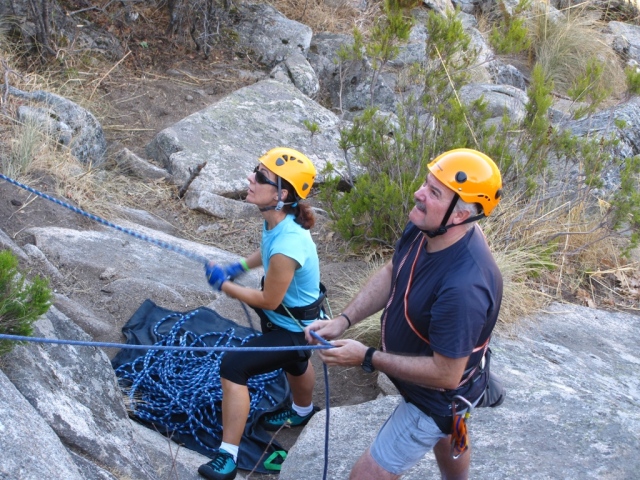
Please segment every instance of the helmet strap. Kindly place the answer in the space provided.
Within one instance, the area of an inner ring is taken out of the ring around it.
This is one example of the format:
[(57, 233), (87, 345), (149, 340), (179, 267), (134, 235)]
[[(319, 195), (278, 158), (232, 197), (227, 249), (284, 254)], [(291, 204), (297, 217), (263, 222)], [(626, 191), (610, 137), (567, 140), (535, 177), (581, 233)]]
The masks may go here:
[(296, 206), (298, 202), (287, 202), (285, 203), (282, 199), (281, 177), (279, 175), (277, 178), (278, 201), (275, 206), (271, 206), (259, 208), (261, 212), (269, 211), (270, 210), (281, 211), (285, 205), (291, 205)]
[(462, 225), (476, 221), (485, 217), (484, 213), (479, 214), (468, 218), (458, 224), (454, 224), (452, 223), (448, 225), (446, 224), (450, 217), (458, 201), (459, 197), (458, 193), (454, 193), (454, 196), (447, 211), (444, 216), (440, 227), (434, 231), (430, 231), (419, 229), (423, 232), (430, 238), (434, 238), (447, 232), (449, 228), (460, 225)]

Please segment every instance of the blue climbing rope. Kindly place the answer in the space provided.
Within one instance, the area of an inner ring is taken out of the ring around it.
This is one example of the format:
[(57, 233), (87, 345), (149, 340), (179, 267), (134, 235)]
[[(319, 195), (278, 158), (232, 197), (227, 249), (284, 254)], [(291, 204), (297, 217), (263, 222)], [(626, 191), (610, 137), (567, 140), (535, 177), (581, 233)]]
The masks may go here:
[[(328, 370), (327, 365), (323, 362), (323, 369), (325, 385), (325, 400), (326, 408), (325, 431), (324, 459), (323, 480), (326, 480), (328, 471), (329, 443), (328, 445), (330, 421), (330, 413), (329, 406), (330, 400), (329, 387)], [(331, 348), (335, 347), (331, 343), (324, 339), (314, 331), (310, 329), (310, 334), (321, 343), (317, 346), (322, 346), (325, 348)]]
[(179, 254), (204, 264), (209, 263), (207, 258), (163, 241), (156, 239), (130, 229), (118, 225), (93, 214), (87, 212), (70, 204), (21, 183), (0, 173), (0, 178), (12, 184), (43, 198), (53, 202), (74, 212), (104, 225), (110, 227), (139, 239), (156, 245), (160, 247)]
[[(69, 345), (93, 347), (141, 350), (173, 351), (194, 352), (217, 352), (236, 351), (240, 347), (222, 346), (188, 346), (166, 345), (144, 345), (101, 342), (31, 337), (8, 334), (0, 334), (0, 340), (49, 344)], [(309, 350), (334, 348), (320, 345), (306, 345), (304, 346), (286, 346), (264, 347), (241, 347), (247, 351), (274, 351)]]

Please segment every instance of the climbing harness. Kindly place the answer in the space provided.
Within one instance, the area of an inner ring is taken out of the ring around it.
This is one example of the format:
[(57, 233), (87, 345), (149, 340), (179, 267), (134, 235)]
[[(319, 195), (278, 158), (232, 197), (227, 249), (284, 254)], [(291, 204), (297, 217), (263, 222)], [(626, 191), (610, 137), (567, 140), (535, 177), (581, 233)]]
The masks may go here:
[[(168, 373), (175, 374), (174, 380), (180, 382), (180, 389), (187, 383), (192, 388), (200, 387), (203, 392), (207, 391), (207, 403), (212, 404), (222, 399), (211, 397), (209, 389), (201, 388), (206, 379), (219, 377), (220, 355), (213, 362), (211, 352), (220, 352), (244, 348), (248, 350), (307, 350), (333, 348), (331, 344), (312, 332), (312, 334), (322, 345), (282, 347), (230, 347), (228, 342), (234, 337), (230, 332), (222, 333), (219, 342), (213, 347), (202, 347), (202, 338), (187, 334), (180, 338), (176, 337), (179, 327), (188, 319), (188, 315), (183, 317), (172, 327), (170, 335), (160, 337), (160, 345), (136, 345), (113, 343), (52, 339), (0, 334), (0, 340), (101, 347), (108, 347), (149, 350), (146, 354), (130, 364), (121, 366), (116, 373), (121, 373), (129, 384), (128, 388), (131, 399), (146, 382), (155, 382), (159, 378), (166, 378)], [(0, 173), (0, 178), (18, 187), (104, 225), (189, 258), (206, 265), (210, 261), (205, 257), (113, 223), (19, 182)], [(198, 367), (187, 379), (185, 366), (176, 366), (172, 372), (170, 367), (164, 368), (161, 363), (154, 360), (160, 351), (165, 351), (160, 357), (168, 357), (173, 350), (189, 354), (189, 361), (198, 360)], [(165, 401), (156, 400), (141, 402), (151, 407), (150, 412), (142, 414), (141, 418), (150, 421), (167, 421), (167, 412), (175, 407), (175, 400)], [(186, 423), (178, 424), (169, 421), (166, 428), (170, 431), (189, 431), (194, 434), (196, 428), (203, 428), (200, 420), (211, 419), (212, 411), (187, 415)], [(268, 374), (260, 375), (250, 380), (248, 386), (257, 392), (251, 400), (251, 405), (254, 409), (260, 399), (265, 398), (264, 382), (271, 380), (281, 372), (277, 370)], [(327, 479), (328, 459), (329, 403), (329, 387), (327, 366), (323, 363), (325, 380), (326, 414), (325, 455), (323, 479)], [(274, 471), (282, 461), (274, 459), (269, 464)], [(193, 402), (186, 405), (178, 405), (186, 411), (193, 406)], [(216, 433), (210, 428), (206, 428), (217, 439), (222, 430)], [(251, 318), (244, 303), (241, 304), (250, 322)], [(196, 439), (204, 448), (212, 449), (205, 445), (194, 435)], [(197, 355), (197, 352), (208, 352), (208, 355)], [(174, 314), (162, 320), (157, 326), (168, 319)], [(324, 301), (324, 291), (320, 297)]]

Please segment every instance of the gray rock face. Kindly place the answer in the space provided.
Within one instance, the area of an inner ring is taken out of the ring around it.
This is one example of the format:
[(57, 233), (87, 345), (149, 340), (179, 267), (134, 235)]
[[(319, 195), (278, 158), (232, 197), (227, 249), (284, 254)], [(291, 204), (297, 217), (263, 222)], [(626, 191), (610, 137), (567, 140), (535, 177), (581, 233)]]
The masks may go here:
[[(131, 433), (130, 424), (111, 366), (105, 354), (100, 349), (58, 345), (30, 344), (23, 347), (17, 347), (6, 357), (6, 365), (3, 370), (12, 383), (38, 412), (67, 448), (83, 456), (91, 458), (115, 472), (133, 478), (156, 478), (145, 451), (136, 444)], [(70, 339), (90, 341), (90, 337), (53, 307), (34, 326), (34, 336), (40, 337)]]
[(349, 35), (323, 33), (314, 36), (308, 57), (310, 63), (318, 74), (320, 85), (320, 96), (326, 98), (333, 110), (339, 112), (346, 118), (350, 118), (373, 104), (384, 111), (395, 111), (396, 98), (392, 90), (386, 83), (382, 75), (374, 79), (370, 61), (366, 57), (362, 60), (348, 61), (341, 61), (338, 53), (341, 48), (350, 48), (353, 43), (353, 37)]
[(526, 92), (526, 81), (523, 74), (513, 65), (505, 64), (497, 60), (488, 63), (487, 68), (493, 82), (494, 83), (500, 85), (510, 85)]
[(269, 67), (273, 67), (277, 63), (284, 61), (287, 57), (294, 53), (306, 54), (309, 47), (313, 31), (308, 26), (287, 18), (268, 4), (243, 4), (239, 7), (241, 12), (241, 22), (235, 27), (239, 37), (239, 42), (242, 47), (251, 51), (258, 61)]
[(595, 136), (599, 138), (613, 135), (620, 140), (620, 144), (616, 147), (616, 153), (624, 158), (640, 154), (640, 128), (640, 98), (632, 97), (628, 102), (596, 113), (589, 117), (562, 122), (559, 126), (570, 130), (573, 134), (579, 137)]
[(9, 87), (9, 94), (44, 105), (48, 108), (39, 107), (35, 108), (31, 107), (22, 109), (23, 120), (34, 122), (42, 128), (44, 132), (56, 134), (60, 143), (69, 147), (73, 155), (82, 163), (91, 164), (95, 167), (102, 165), (104, 161), (107, 145), (101, 125), (93, 114), (71, 101), (53, 93), (42, 91), (24, 92), (13, 87)]
[[(161, 248), (111, 229), (100, 231), (80, 231), (55, 227), (29, 229), (35, 244), (59, 269), (70, 272), (81, 271), (89, 288), (100, 291), (103, 295), (100, 311), (93, 310), (96, 320), (78, 320), (86, 326), (91, 325), (97, 341), (118, 342), (122, 340), (121, 327), (147, 297), (158, 304), (180, 311), (214, 301), (217, 297), (205, 280), (202, 264), (177, 253)], [(176, 238), (161, 232), (123, 222), (117, 222), (122, 227), (218, 263), (237, 261), (238, 256), (219, 249)], [(216, 309), (221, 315), (226, 316), (225, 305), (234, 312), (237, 301), (221, 295)], [(261, 268), (242, 277), (242, 284), (258, 287)], [(102, 322), (112, 325), (111, 329), (100, 335), (104, 330)], [(82, 301), (82, 295), (79, 291), (73, 300)], [(67, 311), (81, 313), (78, 309), (67, 307)], [(243, 321), (242, 315), (238, 320)]]
[[(319, 172), (328, 162), (339, 163), (344, 156), (338, 147), (340, 121), (336, 115), (314, 102), (295, 87), (273, 80), (265, 80), (241, 89), (204, 110), (191, 115), (174, 125), (160, 132), (147, 147), (147, 154), (163, 165), (172, 174), (176, 184), (181, 184), (189, 178), (190, 170), (203, 163), (208, 162), (190, 186), (189, 191), (198, 196), (206, 192), (228, 197), (237, 198), (247, 190), (247, 180), (239, 172), (250, 173), (258, 162), (258, 158), (268, 150), (278, 146), (286, 146), (300, 150), (310, 158)], [(305, 121), (317, 124), (321, 132), (312, 137), (305, 125)]]
[[(637, 374), (640, 363), (636, 340), (640, 334), (640, 317), (627, 314), (605, 312), (573, 305), (554, 304), (548, 311), (521, 325), (516, 338), (493, 337), (492, 370), (500, 376), (507, 390), (507, 398), (499, 408), (475, 409), (468, 424), (473, 448), (470, 478), (495, 479), (516, 478), (539, 479), (559, 478), (574, 479), (632, 479), (640, 467), (638, 431), (640, 426), (640, 379)], [(399, 400), (398, 396), (390, 395), (359, 405), (330, 409), (329, 462), (328, 478), (346, 479), (352, 466), (366, 448)], [(321, 478), (325, 455), (318, 442), (324, 437), (326, 414), (324, 410), (313, 417), (290, 452), (280, 475), (280, 479)], [(402, 478), (412, 480), (441, 478), (431, 452)]]
[(608, 23), (608, 30), (613, 34), (613, 48), (619, 53), (637, 62), (640, 61), (640, 27), (633, 25), (616, 21), (613, 21)]
[(476, 84), (470, 84), (460, 88), (460, 97), (462, 102), (468, 104), (482, 97), (487, 104), (487, 111), (491, 114), (491, 118), (501, 118), (506, 112), (513, 122), (519, 123), (525, 118), (525, 107), (528, 100), (526, 93), (515, 87), (508, 85)]
[[(2, 455), (0, 462), (0, 478), (5, 479), (18, 478), (32, 480), (47, 478), (64, 478), (70, 480), (80, 480), (84, 478), (65, 447), (54, 431), (0, 369), (0, 448)], [(47, 452), (48, 462), (40, 461), (42, 452)], [(34, 442), (35, 437), (38, 441)]]

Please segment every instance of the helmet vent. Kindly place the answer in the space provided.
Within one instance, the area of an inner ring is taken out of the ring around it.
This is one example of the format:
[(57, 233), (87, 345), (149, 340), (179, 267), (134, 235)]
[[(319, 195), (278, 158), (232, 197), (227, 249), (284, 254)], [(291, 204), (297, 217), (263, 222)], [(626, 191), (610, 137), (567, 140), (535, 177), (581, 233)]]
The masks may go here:
[(275, 163), (277, 167), (278, 166), (281, 166), (285, 164), (286, 163), (284, 159), (282, 158), (278, 158)]
[(456, 173), (455, 178), (456, 182), (459, 183), (463, 183), (467, 180), (467, 176), (465, 172), (461, 171), (460, 171)]

